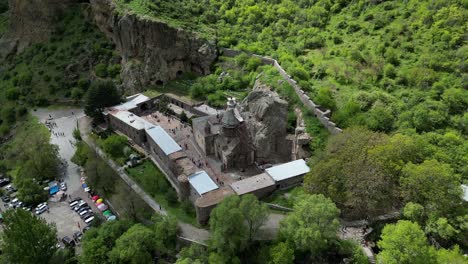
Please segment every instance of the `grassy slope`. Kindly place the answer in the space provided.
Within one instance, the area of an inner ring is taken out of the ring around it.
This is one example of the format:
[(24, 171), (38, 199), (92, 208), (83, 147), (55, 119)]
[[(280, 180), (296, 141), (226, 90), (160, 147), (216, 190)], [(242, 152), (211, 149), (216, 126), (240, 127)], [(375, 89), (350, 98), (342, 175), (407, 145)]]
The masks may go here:
[[(6, 110), (20, 117), (19, 108), (61, 102), (70, 102), (80, 99), (89, 85), (89, 81), (93, 74), (94, 66), (100, 63), (110, 64), (114, 57), (113, 47), (96, 27), (84, 20), (80, 10), (77, 6), (68, 13), (58, 25), (55, 33), (49, 42), (35, 45), (28, 48), (22, 53), (7, 59), (0, 64), (0, 134), (5, 134), (13, 122), (8, 120)], [(0, 18), (0, 30), (3, 29), (3, 24), (3, 14)]]
[[(294, 78), (321, 104), (327, 105), (318, 94), (320, 89), (329, 90), (336, 105), (332, 119), (341, 126), (364, 125), (372, 129), (388, 132), (400, 128), (415, 128), (420, 131), (428, 131), (443, 128), (459, 128), (465, 119), (462, 112), (452, 113), (452, 118), (446, 118), (448, 102), (442, 100), (441, 94), (449, 88), (462, 88), (462, 77), (466, 72), (464, 65), (467, 47), (463, 45), (463, 35), (466, 30), (466, 11), (461, 1), (375, 1), (375, 5), (368, 1), (274, 1), (219, 1), (215, 0), (205, 1), (183, 0), (167, 2), (148, 0), (133, 0), (129, 1), (115, 0), (122, 7), (143, 15), (158, 18), (169, 18), (191, 26), (208, 25), (217, 29), (218, 45), (275, 56)], [(427, 120), (428, 126), (420, 125), (413, 115), (413, 107), (425, 108), (427, 104), (436, 108), (432, 114), (438, 115), (439, 121)]]
[[(198, 226), (198, 224), (193, 213), (191, 214), (182, 209), (182, 204), (178, 202), (169, 202), (166, 195), (167, 192), (175, 192), (170, 185), (163, 174), (159, 170), (151, 161), (148, 160), (143, 163), (135, 167), (126, 169), (127, 173), (150, 195), (166, 210), (172, 215), (176, 217), (178, 220)], [(177, 193), (173, 195), (177, 198)]]

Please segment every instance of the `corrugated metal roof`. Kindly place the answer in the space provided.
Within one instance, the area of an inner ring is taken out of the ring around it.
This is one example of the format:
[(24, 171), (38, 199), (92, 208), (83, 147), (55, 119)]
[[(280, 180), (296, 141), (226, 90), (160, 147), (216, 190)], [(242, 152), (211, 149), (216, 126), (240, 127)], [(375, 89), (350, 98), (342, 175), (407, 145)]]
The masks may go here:
[(112, 111), (111, 114), (123, 122), (129, 125), (138, 130), (153, 127), (153, 125), (147, 121), (140, 117), (130, 112), (126, 111)]
[(132, 96), (126, 98), (127, 100), (128, 101), (124, 103), (113, 107), (114, 109), (126, 111), (137, 107), (138, 105), (139, 104), (147, 101), (151, 99), (150, 98), (142, 94), (136, 94)]
[(310, 172), (310, 168), (306, 164), (305, 160), (301, 159), (297, 160), (286, 163), (266, 169), (266, 171), (275, 181), (279, 181), (283, 180), (304, 174)]
[(189, 176), (189, 181), (190, 183), (197, 192), (200, 195), (204, 195), (203, 194), (219, 188), (216, 184), (205, 171), (201, 171), (199, 172), (192, 174), (194, 175)]
[(179, 145), (164, 129), (159, 126), (154, 126), (154, 127), (146, 129), (148, 136), (152, 138), (155, 143), (159, 146), (166, 155), (169, 155), (175, 152), (182, 150), (182, 149)]

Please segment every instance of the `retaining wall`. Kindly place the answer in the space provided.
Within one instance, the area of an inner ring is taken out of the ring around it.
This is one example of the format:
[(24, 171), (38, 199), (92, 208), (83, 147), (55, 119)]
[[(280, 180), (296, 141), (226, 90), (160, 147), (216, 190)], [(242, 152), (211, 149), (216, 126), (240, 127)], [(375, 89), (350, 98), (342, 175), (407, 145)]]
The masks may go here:
[(230, 57), (235, 57), (243, 53), (244, 53), (250, 56), (260, 58), (263, 64), (267, 65), (271, 65), (275, 67), (283, 78), (286, 81), (293, 87), (296, 93), (301, 101), (319, 120), (324, 127), (332, 134), (337, 134), (342, 132), (342, 129), (336, 126), (336, 124), (330, 120), (331, 111), (327, 109), (321, 109), (320, 106), (314, 103), (307, 94), (297, 83), (281, 66), (275, 59), (268, 57), (250, 53), (240, 51), (231, 49), (223, 48), (221, 51), (223, 56)]

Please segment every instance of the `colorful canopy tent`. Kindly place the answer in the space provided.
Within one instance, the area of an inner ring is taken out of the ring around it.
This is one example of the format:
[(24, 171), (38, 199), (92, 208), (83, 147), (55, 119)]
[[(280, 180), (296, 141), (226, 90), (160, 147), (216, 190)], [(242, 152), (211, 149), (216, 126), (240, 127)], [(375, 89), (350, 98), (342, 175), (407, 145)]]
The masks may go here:
[(96, 200), (96, 204), (104, 202), (103, 201), (103, 199), (101, 198)]
[(87, 188), (87, 184), (86, 183), (82, 183), (82, 187), (83, 189)]
[(99, 196), (96, 195), (92, 197), (92, 200), (95, 201), (99, 199)]
[(108, 217), (112, 215), (112, 212), (108, 210), (107, 210), (103, 212), (103, 215), (107, 217)]
[(59, 187), (57, 186), (55, 186), (49, 189), (49, 194), (52, 195), (53, 195), (59, 192)]
[(107, 217), (107, 221), (111, 221), (116, 220), (116, 216), (114, 215), (110, 216), (108, 219)]
[(103, 204), (98, 205), (98, 209), (101, 211), (104, 211), (108, 209), (108, 206), (102, 203)]
[(98, 206), (104, 203), (100, 202), (96, 202), (96, 206)]

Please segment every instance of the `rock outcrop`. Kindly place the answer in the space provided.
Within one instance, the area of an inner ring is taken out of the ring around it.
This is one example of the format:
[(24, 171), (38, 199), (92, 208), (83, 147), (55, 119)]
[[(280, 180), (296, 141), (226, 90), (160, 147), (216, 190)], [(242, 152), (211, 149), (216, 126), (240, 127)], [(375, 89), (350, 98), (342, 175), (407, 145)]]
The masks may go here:
[(245, 120), (254, 145), (256, 149), (256, 161), (275, 161), (280, 162), (290, 159), (291, 147), (286, 141), (287, 131), (287, 124), (288, 104), (285, 100), (281, 99), (277, 93), (273, 91), (267, 86), (262, 84), (257, 80), (252, 91), (243, 101), (241, 106), (242, 115)]
[(81, 1), (75, 0), (9, 0), (10, 10), (9, 8), (10, 16), (8, 31), (4, 34), (0, 40), (0, 58), (16, 52), (20, 52), (32, 44), (47, 41), (56, 27), (56, 23), (61, 17), (61, 16), (71, 5)]
[(147, 85), (160, 85), (186, 72), (193, 72), (201, 74), (210, 74), (210, 66), (217, 57), (217, 51), (214, 41), (203, 40), (194, 33), (171, 27), (164, 23), (133, 14), (120, 14), (111, 0), (90, 0), (96, 25), (114, 42), (122, 57), (122, 77), (124, 85), (132, 93), (144, 90)]

